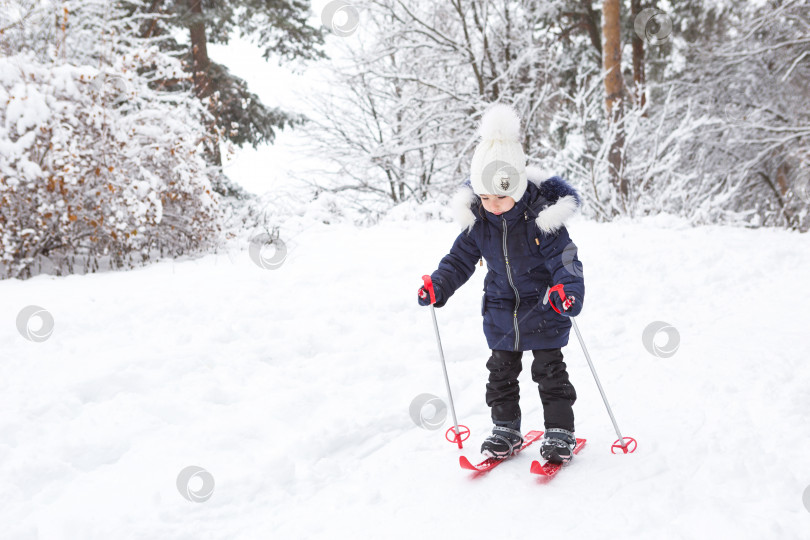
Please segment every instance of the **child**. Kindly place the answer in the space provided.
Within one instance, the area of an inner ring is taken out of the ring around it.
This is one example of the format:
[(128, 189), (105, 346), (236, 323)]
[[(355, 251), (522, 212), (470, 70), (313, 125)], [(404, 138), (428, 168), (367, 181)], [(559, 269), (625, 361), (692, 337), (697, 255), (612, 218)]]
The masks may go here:
[[(523, 351), (531, 350), (534, 358), (531, 368), (532, 378), (538, 385), (544, 412), (545, 433), (540, 446), (541, 456), (549, 462), (568, 464), (575, 444), (573, 405), (576, 399), (575, 389), (569, 381), (561, 348), (567, 345), (571, 323), (568, 317), (579, 315), (585, 298), (582, 265), (577, 256), (577, 250), (562, 223), (579, 210), (580, 200), (578, 193), (558, 176), (543, 180), (539, 169), (525, 166), (526, 159), (519, 141), (520, 119), (511, 107), (498, 103), (489, 108), (482, 118), (479, 133), (482, 139), (472, 157), (470, 178), (453, 198), (457, 221), (465, 228), (431, 276), (434, 285), (435, 307), (442, 307), (458, 288), (468, 280), (481, 257), (488, 263), (481, 309), (485, 336), (492, 353), (486, 365), (489, 371), (486, 398), (494, 425), (492, 433), (482, 444), (481, 451), (486, 457), (507, 458), (522, 446), (518, 379)], [(419, 291), (419, 304), (425, 306), (431, 303), (424, 285)]]

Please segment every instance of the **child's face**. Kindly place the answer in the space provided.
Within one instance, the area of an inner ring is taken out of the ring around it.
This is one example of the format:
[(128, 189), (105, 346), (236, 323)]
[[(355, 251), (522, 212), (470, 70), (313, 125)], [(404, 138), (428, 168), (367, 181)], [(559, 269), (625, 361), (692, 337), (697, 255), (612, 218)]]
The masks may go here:
[(484, 208), (488, 211), (496, 215), (500, 215), (501, 213), (506, 212), (513, 208), (515, 204), (515, 200), (509, 196), (500, 196), (487, 194), (480, 195)]

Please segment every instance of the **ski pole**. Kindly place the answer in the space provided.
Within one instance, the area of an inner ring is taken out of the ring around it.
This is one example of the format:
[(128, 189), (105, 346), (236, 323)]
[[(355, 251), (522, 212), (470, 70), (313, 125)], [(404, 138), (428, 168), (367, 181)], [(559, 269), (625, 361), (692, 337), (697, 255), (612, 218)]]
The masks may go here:
[[(625, 439), (621, 433), (609, 404), (590, 357), (583, 339), (576, 323), (575, 319), (571, 317), (573, 327), (581, 345), (587, 361), (610, 417), (617, 435), (619, 438), (611, 447), (612, 453), (618, 446), (625, 454), (635, 452), (637, 445), (636, 440), (631, 437), (627, 437), (628, 443), (625, 443)], [(628, 450), (629, 442), (635, 443), (633, 448)]]
[(457, 442), (459, 449), (463, 448), (462, 441), (469, 437), (470, 432), (466, 426), (462, 426), (465, 430), (466, 437), (462, 438), (462, 434), (459, 428), (456, 416), (449, 380), (442, 348), (434, 306), (435, 302), (435, 293), (430, 275), (424, 275), (423, 280), (425, 287), (428, 291), (430, 296), (430, 307), (441, 360), (446, 388), (455, 429), (454, 436), (452, 440), (447, 436), (453, 428), (447, 430), (444, 437), (450, 442)]

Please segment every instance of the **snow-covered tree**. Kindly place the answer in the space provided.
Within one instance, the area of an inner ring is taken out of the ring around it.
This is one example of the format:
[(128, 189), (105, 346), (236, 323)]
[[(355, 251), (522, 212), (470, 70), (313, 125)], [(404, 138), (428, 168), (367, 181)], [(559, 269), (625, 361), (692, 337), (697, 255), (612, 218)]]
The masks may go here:
[[(223, 139), (241, 147), (246, 144), (256, 147), (260, 144), (273, 142), (277, 130), (302, 124), (307, 119), (302, 115), (290, 112), (281, 107), (270, 107), (263, 104), (258, 96), (250, 91), (246, 82), (229, 71), (225, 65), (212, 61), (207, 54), (208, 43), (226, 43), (237, 33), (263, 49), (263, 57), (267, 60), (272, 58), (285, 59), (292, 62), (327, 58), (325, 53), (318, 48), (323, 42), (323, 29), (310, 26), (308, 20), (310, 6), (308, 0), (163, 0), (146, 2), (135, 0), (120, 3), (134, 16), (141, 19), (140, 35), (145, 38), (162, 37), (158, 42), (162, 51), (182, 60), (185, 70), (191, 75), (195, 96), (205, 104), (212, 120), (212, 144), (207, 147), (206, 155), (213, 164), (222, 165), (218, 140)], [(188, 39), (181, 39), (179, 32), (185, 32)]]
[[(370, 205), (376, 199), (383, 206), (452, 191), (466, 172), (481, 111), (494, 101), (513, 103), (522, 117), (528, 159), (551, 172), (562, 174), (583, 190), (586, 214), (600, 219), (665, 211), (679, 214), (697, 223), (720, 222), (793, 226), (804, 230), (808, 227), (807, 112), (808, 26), (806, 2), (775, 0), (758, 6), (738, 0), (720, 3), (680, 1), (621, 4), (620, 77), (612, 82), (613, 101), (625, 111), (615, 119), (606, 115), (601, 28), (601, 2), (569, 0), (429, 3), (376, 0), (365, 7), (357, 39), (346, 38), (345, 62), (335, 63), (331, 80), (335, 92), (316, 102), (320, 120), (311, 138), (320, 157), (331, 158), (337, 165), (339, 181), (317, 184)], [(656, 10), (642, 48), (638, 48), (638, 28), (633, 24), (643, 8)]]
[(810, 176), (810, 90), (806, 82), (810, 79), (810, 14), (805, 1), (770, 1), (761, 5), (745, 5), (730, 18), (732, 25), (723, 35), (698, 38), (691, 49), (688, 66), (672, 76), (668, 86), (674, 89), (679, 107), (675, 115), (683, 116), (686, 110), (697, 124), (678, 162), (679, 169), (693, 171), (699, 184), (712, 186), (717, 195), (701, 209), (705, 220), (723, 220), (734, 215), (752, 225), (780, 225), (807, 231), (810, 226), (810, 199), (805, 195)]
[(553, 88), (561, 85), (557, 75), (562, 51), (549, 34), (534, 30), (546, 13), (544, 7), (534, 2), (486, 1), (440, 3), (421, 1), (404, 3), (393, 0), (375, 0), (363, 6), (360, 39), (346, 38), (344, 50), (329, 76), (335, 91), (313, 97), (314, 120), (318, 123), (306, 130), (318, 155), (333, 160), (340, 171), (340, 180), (318, 184), (320, 188), (360, 195), (369, 207), (376, 199), (383, 207), (410, 199), (423, 200), (431, 194), (452, 190), (467, 172), (468, 162), (476, 142), (475, 127), (484, 109), (493, 101), (504, 100), (513, 104), (525, 119), (527, 148), (544, 135), (556, 93)]

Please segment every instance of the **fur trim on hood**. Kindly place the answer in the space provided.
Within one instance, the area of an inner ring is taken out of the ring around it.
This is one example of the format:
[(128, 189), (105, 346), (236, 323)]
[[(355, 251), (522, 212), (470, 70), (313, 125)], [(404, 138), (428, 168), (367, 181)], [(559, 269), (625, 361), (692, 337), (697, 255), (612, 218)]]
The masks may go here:
[[(581, 209), (581, 200), (577, 191), (559, 176), (548, 177), (541, 169), (535, 166), (528, 166), (526, 170), (527, 178), (537, 189), (527, 191), (523, 198), (529, 210), (536, 214), (535, 222), (540, 230), (547, 234), (555, 232), (569, 219)], [(451, 204), (455, 221), (469, 232), (483, 210), (480, 198), (473, 191), (468, 179), (461, 188), (453, 195)]]

